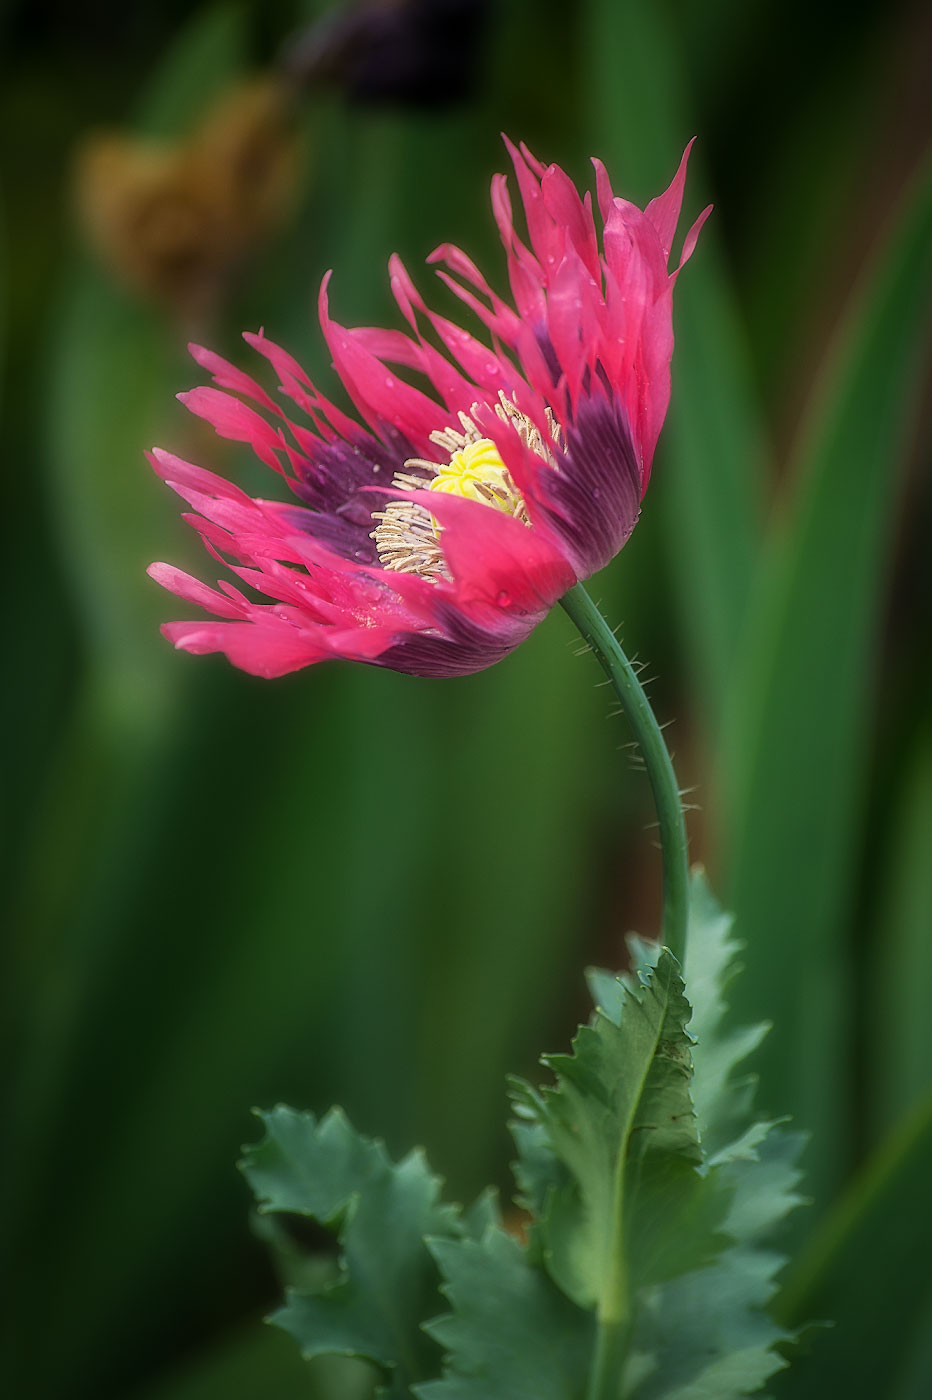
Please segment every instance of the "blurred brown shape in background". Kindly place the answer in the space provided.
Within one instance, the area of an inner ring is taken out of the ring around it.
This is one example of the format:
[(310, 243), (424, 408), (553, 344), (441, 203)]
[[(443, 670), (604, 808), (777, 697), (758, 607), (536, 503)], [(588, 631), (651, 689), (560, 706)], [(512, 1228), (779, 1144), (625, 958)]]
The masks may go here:
[(295, 125), (290, 90), (276, 79), (263, 77), (236, 84), (211, 106), (189, 138), (176, 144), (117, 132), (99, 132), (84, 138), (76, 157), (75, 184), (79, 221), (93, 248), (115, 275), (135, 292), (159, 302), (189, 328), (209, 322), (246, 259), (288, 216), (307, 156)]

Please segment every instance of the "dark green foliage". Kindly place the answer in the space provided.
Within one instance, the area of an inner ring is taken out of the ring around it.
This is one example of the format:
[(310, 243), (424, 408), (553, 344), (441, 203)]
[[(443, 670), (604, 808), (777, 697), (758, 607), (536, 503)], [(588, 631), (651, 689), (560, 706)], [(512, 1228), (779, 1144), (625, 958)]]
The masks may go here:
[[(831, 1325), (803, 1338), (800, 1357), (774, 1392), (782, 1400), (815, 1400), (833, 1392), (856, 1400), (917, 1400), (932, 1393), (932, 1352), (929, 1345), (932, 1310), (932, 1280), (927, 1262), (932, 1252), (932, 1213), (929, 1208), (929, 1189), (932, 1178), (932, 1101), (928, 1096), (866, 1166), (789, 1271), (780, 1304), (781, 1316), (793, 1326), (810, 1319), (830, 1319)], [(887, 1348), (866, 1343), (871, 1337), (895, 1338)]]
[[(640, 967), (636, 978), (621, 980), (599, 971), (589, 978), (600, 1009), (593, 1023), (578, 1034), (573, 1057), (547, 1057), (557, 1076), (557, 1088), (538, 1094), (519, 1087), (517, 1103), (534, 1126), (520, 1123), (516, 1138), (526, 1154), (519, 1176), (527, 1197), (535, 1197), (543, 1215), (535, 1230), (546, 1265), (579, 1301), (595, 1302), (616, 1259), (605, 1257), (618, 1199), (618, 1166), (624, 1161), (622, 1188), (629, 1222), (623, 1234), (626, 1276), (637, 1297), (627, 1393), (645, 1397), (715, 1395), (723, 1399), (752, 1392), (782, 1364), (773, 1346), (786, 1335), (766, 1316), (783, 1258), (765, 1242), (797, 1202), (799, 1137), (750, 1118), (752, 1085), (742, 1062), (763, 1036), (763, 1028), (726, 1029), (724, 990), (732, 975), (736, 946), (730, 937), (730, 920), (717, 908), (701, 873), (694, 877), (687, 968), (696, 972), (695, 1012), (691, 1015), (674, 961), (665, 950), (656, 961), (642, 943), (633, 945)], [(546, 1141), (557, 1160), (545, 1182)]]
[[(354, 1120), (395, 1145), (421, 1141), (458, 1196), (505, 1176), (508, 1145), (500, 1117), (502, 1074), (529, 1073), (540, 1044), (564, 1044), (578, 1013), (580, 962), (616, 964), (627, 921), (657, 927), (646, 785), (610, 752), (625, 739), (558, 615), (500, 668), (458, 683), (422, 684), (360, 668), (323, 668), (270, 685), (171, 652), (156, 624), (181, 612), (142, 573), (153, 557), (203, 571), (206, 558), (141, 456), (156, 441), (271, 496), (281, 486), (201, 430), (173, 401), (200, 377), (184, 352), (192, 335), (255, 370), (238, 332), (263, 325), (334, 389), (312, 308), (320, 274), (334, 266), (334, 311), (349, 323), (396, 325), (384, 265), (395, 248), (430, 295), (422, 257), (445, 238), (459, 243), (504, 292), (504, 266), (486, 196), (503, 128), (586, 182), (589, 153), (606, 159), (616, 190), (641, 201), (664, 186), (688, 137), (697, 135), (683, 219), (712, 199), (717, 207), (677, 288), (672, 397), (639, 527), (596, 591), (629, 648), (648, 660), (683, 782), (699, 785), (692, 840), (738, 894), (748, 973), (734, 993), (738, 1020), (777, 1022), (762, 1055), (760, 1103), (810, 1129), (816, 1176), (857, 1186), (795, 1216), (805, 1272), (830, 1235), (833, 1261), (810, 1291), (795, 1270), (789, 1326), (808, 1316), (837, 1318), (770, 1388), (832, 1391), (840, 1361), (853, 1394), (883, 1394), (896, 1355), (895, 1400), (926, 1400), (929, 1383), (925, 1170), (901, 1134), (931, 1080), (929, 700), (932, 498), (913, 411), (922, 363), (923, 241), (896, 220), (924, 147), (924, 17), (916, 4), (829, 6), (518, 0), (495, 6), (471, 96), (444, 111), (354, 105), (322, 81), (298, 103), (309, 138), (291, 224), (241, 268), (213, 318), (188, 320), (134, 295), (86, 247), (74, 214), (72, 154), (100, 128), (183, 140), (230, 79), (268, 67), (292, 29), (344, 0), (167, 4), (5, 5), (0, 23), (0, 337), (4, 540), (2, 1120), (6, 1142), (0, 1233), (8, 1290), (0, 1325), (5, 1383), (22, 1400), (350, 1400), (372, 1389), (369, 1365), (332, 1357), (305, 1364), (287, 1334), (258, 1325), (277, 1287), (243, 1218), (243, 1184), (229, 1167), (254, 1102), (344, 1103)], [(702, 969), (689, 955), (696, 1112), (710, 1157), (740, 1138), (750, 1087), (731, 1045), (704, 1035)], [(724, 1230), (763, 1228), (792, 1186), (795, 1142), (777, 1126), (754, 1147)], [(548, 1191), (571, 1180), (532, 1120), (522, 1121), (520, 1188), (540, 1214)], [(878, 1189), (891, 1154), (919, 1165)], [(728, 769), (729, 813), (714, 790)], [(540, 1238), (526, 1256), (540, 1278)]]
[(416, 1388), (416, 1394), (423, 1400), (509, 1400), (519, 1397), (537, 1397), (541, 1400), (573, 1400), (581, 1394), (581, 1379), (585, 1376), (592, 1347), (593, 1317), (574, 1305), (530, 1259), (518, 1241), (491, 1225), (480, 1240), (436, 1241), (431, 1244), (444, 1278), (444, 1291), (453, 1311), (429, 1325), (430, 1334), (443, 1346), (451, 1361), (444, 1378)]
[(579, 1029), (571, 1056), (546, 1056), (544, 1062), (557, 1077), (557, 1087), (539, 1093), (517, 1082), (513, 1091), (518, 1112), (537, 1124), (565, 1178), (548, 1191), (537, 1228), (543, 1258), (559, 1286), (582, 1307), (595, 1307), (616, 1268), (615, 1213), (624, 1197), (624, 1245), (632, 1287), (638, 1287), (697, 1266), (710, 1248), (726, 1202), (716, 1199), (713, 1185), (694, 1170), (703, 1160), (690, 1096), (691, 1048), (685, 1027), (689, 1012), (674, 958), (665, 950), (656, 967), (642, 974), (643, 984), (626, 988), (616, 980), (610, 1005), (601, 1004), (591, 1025)]
[(416, 1151), (394, 1166), (381, 1145), (358, 1136), (338, 1110), (333, 1110), (318, 1124), (313, 1116), (281, 1107), (261, 1116), (266, 1128), (266, 1139), (247, 1151), (241, 1165), (258, 1199), (260, 1211), (302, 1215), (332, 1229), (341, 1249), (337, 1279), (315, 1290), (289, 1289), (286, 1304), (271, 1319), (295, 1338), (305, 1358), (342, 1353), (373, 1361), (391, 1373), (385, 1394), (401, 1396), (436, 1363), (435, 1349), (420, 1327), (436, 1310), (438, 1276), (423, 1239), (458, 1231), (457, 1213), (438, 1203), (440, 1181), (430, 1175), (422, 1154)]
[(741, 927), (753, 932), (753, 955), (735, 1001), (743, 1018), (772, 1017), (775, 1029), (760, 1059), (769, 1104), (784, 1107), (814, 1134), (811, 1169), (817, 1199), (837, 1191), (843, 1158), (847, 1103), (837, 1090), (849, 1057), (845, 1039), (854, 986), (853, 959), (845, 952), (871, 749), (866, 739), (876, 692), (872, 677), (898, 505), (904, 488), (909, 429), (928, 348), (927, 307), (932, 296), (932, 171), (924, 170), (904, 199), (885, 246), (858, 292), (833, 358), (827, 365), (796, 448), (790, 498), (759, 571), (751, 608), (744, 659), (730, 695), (723, 766), (727, 773), (726, 816), (733, 906)]
[[(725, 1031), (723, 991), (735, 952), (728, 923), (697, 874), (690, 920), (690, 962), (699, 969), (698, 1042), (686, 1031), (692, 1012), (671, 953), (631, 940), (638, 971), (622, 980), (601, 971), (590, 975), (597, 1011), (575, 1038), (572, 1054), (543, 1057), (556, 1082), (542, 1091), (512, 1080), (520, 1201), (530, 1213), (523, 1242), (505, 1233), (487, 1196), (467, 1216), (437, 1203), (438, 1184), (417, 1154), (393, 1167), (381, 1146), (360, 1138), (336, 1111), (321, 1122), (281, 1107), (265, 1117), (266, 1137), (241, 1164), (265, 1212), (304, 1214), (333, 1230), (340, 1244), (338, 1275), (310, 1288), (288, 1290), (286, 1305), (270, 1319), (293, 1334), (306, 1357), (343, 1353), (369, 1359), (389, 1371), (389, 1395), (416, 1394), (426, 1400), (536, 1397), (540, 1400), (582, 1400), (606, 1309), (623, 1296), (630, 1340), (618, 1394), (648, 1400), (710, 1396), (730, 1400), (753, 1392), (783, 1364), (774, 1347), (790, 1338), (767, 1314), (782, 1260), (769, 1238), (796, 1203), (798, 1141), (773, 1125), (750, 1120), (750, 1081), (739, 1077), (742, 1060), (759, 1036)], [(440, 1360), (428, 1337), (446, 1352), (442, 1378), (435, 1379)], [(439, 1285), (451, 1311), (436, 1318)], [(691, 1093), (694, 1084), (702, 1093), (700, 1114)]]

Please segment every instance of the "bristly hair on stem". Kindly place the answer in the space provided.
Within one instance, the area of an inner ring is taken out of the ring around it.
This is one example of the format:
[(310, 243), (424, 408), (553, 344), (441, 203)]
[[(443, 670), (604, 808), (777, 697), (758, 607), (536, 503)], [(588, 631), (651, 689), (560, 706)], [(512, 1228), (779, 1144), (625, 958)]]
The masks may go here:
[(614, 633), (582, 584), (578, 584), (561, 598), (561, 604), (578, 629), (588, 649), (594, 651), (633, 730), (652, 789), (661, 839), (664, 901), (662, 939), (681, 963), (685, 957), (689, 894), (688, 847), (682, 798), (662, 731), (633, 665), (623, 651)]

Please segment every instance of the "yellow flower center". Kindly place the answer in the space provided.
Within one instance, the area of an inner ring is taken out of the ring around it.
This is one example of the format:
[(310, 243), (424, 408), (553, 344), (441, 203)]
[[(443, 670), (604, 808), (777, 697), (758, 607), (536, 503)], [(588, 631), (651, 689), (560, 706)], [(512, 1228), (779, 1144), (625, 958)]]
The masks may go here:
[[(473, 419), (461, 411), (459, 420), (462, 432), (452, 427), (431, 434), (431, 440), (450, 458), (444, 463), (416, 457), (404, 463), (408, 470), (394, 474), (392, 485), (405, 491), (427, 490), (456, 495), (494, 508), (527, 526), (531, 525), (526, 505), (492, 439), (481, 437)], [(437, 582), (451, 577), (441, 547), (442, 526), (427, 508), (403, 499), (390, 501), (384, 510), (372, 512), (376, 528), (370, 533), (375, 542), (379, 561), (384, 569), (413, 573)], [(496, 411), (503, 423), (515, 425), (521, 441), (545, 461), (551, 460), (537, 429), (503, 393)], [(552, 432), (558, 432), (554, 421)]]
[(494, 442), (487, 438), (469, 442), (453, 453), (448, 464), (436, 466), (436, 475), (429, 481), (428, 490), (456, 495), (492, 506), (510, 515), (517, 514), (524, 504)]

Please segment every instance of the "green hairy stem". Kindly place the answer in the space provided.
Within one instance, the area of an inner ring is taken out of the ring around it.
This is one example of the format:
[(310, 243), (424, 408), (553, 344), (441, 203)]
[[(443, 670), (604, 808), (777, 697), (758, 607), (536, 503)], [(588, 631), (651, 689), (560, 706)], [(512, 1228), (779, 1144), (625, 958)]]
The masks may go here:
[[(560, 602), (600, 662), (628, 718), (644, 758), (658, 817), (662, 851), (664, 899), (662, 937), (682, 965), (686, 944), (689, 892), (688, 851), (682, 804), (670, 756), (660, 728), (634, 670), (611, 629), (581, 584), (577, 584)], [(612, 1229), (616, 1266), (599, 1302), (596, 1350), (586, 1400), (614, 1400), (618, 1393), (631, 1324), (630, 1291), (625, 1267), (624, 1154), (618, 1162), (618, 1176), (615, 1184)]]
[(688, 847), (681, 798), (671, 760), (659, 725), (632, 666), (604, 618), (582, 585), (577, 583), (561, 600), (561, 604), (595, 654), (612, 685), (630, 723), (644, 759), (657, 813), (662, 851), (664, 902), (662, 940), (682, 965), (686, 944), (689, 892)]

